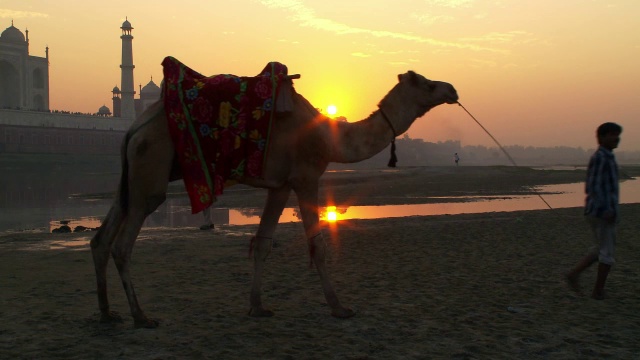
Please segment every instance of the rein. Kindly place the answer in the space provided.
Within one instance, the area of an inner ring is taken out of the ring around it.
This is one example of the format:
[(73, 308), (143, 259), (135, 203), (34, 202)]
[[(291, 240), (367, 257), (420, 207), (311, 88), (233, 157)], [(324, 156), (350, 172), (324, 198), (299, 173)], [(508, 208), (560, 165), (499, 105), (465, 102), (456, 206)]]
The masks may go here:
[[(499, 142), (495, 138), (477, 119), (459, 102), (456, 103), (480, 126), (491, 138), (498, 146), (500, 149), (506, 156), (513, 165), (513, 166), (518, 167), (517, 163), (513, 159)], [(554, 210), (548, 203), (534, 187), (531, 187), (531, 190), (546, 204), (549, 209)]]
[(396, 131), (393, 125), (388, 117), (384, 111), (381, 107), (379, 107), (380, 113), (381, 113), (383, 118), (387, 123), (392, 131), (394, 136), (394, 141), (397, 136), (398, 136)]
[(388, 167), (396, 167), (397, 159), (397, 157), (395, 153), (395, 138), (397, 137), (397, 133), (392, 123), (382, 108), (382, 107), (379, 106), (379, 110), (383, 118), (387, 123), (392, 131), (394, 136), (393, 140), (391, 142), (391, 151), (390, 159), (388, 163)]

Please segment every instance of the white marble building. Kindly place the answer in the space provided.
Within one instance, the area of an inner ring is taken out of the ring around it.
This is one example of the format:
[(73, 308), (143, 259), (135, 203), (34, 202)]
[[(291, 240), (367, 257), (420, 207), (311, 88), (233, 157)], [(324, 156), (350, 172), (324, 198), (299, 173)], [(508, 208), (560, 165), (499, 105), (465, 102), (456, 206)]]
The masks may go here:
[(14, 26), (12, 21), (11, 26), (5, 29), (0, 36), (0, 109), (15, 109), (44, 111), (49, 110), (49, 75), (48, 48), (45, 49), (45, 58), (29, 55), (29, 34), (28, 30), (24, 33)]

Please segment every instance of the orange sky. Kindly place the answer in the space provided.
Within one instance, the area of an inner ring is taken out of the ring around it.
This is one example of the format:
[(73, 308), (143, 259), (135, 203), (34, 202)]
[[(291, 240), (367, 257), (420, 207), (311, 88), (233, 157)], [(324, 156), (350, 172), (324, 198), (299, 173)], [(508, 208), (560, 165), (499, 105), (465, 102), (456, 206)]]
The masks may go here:
[[(127, 16), (132, 25), (136, 90), (153, 78), (158, 85), (161, 79), (160, 61), (170, 54), (202, 74), (232, 73), (238, 75), (255, 75), (270, 61), (284, 62), (292, 73), (303, 74), (295, 88), (320, 109), (335, 103), (339, 114), (354, 122), (369, 115), (396, 80), (396, 75), (411, 69), (429, 78), (451, 82), (459, 92), (461, 102), (503, 145), (595, 147), (594, 130), (602, 121), (618, 121), (624, 128), (620, 150), (640, 150), (640, 69), (640, 26), (636, 20), (640, 10), (640, 0), (547, 0), (531, 1), (509, 0), (439, 0), (349, 1), (251, 0), (215, 1), (195, 0), (173, 1), (73, 0), (0, 0), (0, 31), (13, 24), (22, 31), (29, 30), (30, 55), (44, 56), (46, 45), (50, 48), (51, 109), (94, 112), (104, 104), (111, 107), (111, 88), (120, 85), (121, 25)], [(460, 140), (463, 145), (492, 145), (491, 140), (458, 105), (442, 105), (414, 123), (408, 135), (430, 141)]]

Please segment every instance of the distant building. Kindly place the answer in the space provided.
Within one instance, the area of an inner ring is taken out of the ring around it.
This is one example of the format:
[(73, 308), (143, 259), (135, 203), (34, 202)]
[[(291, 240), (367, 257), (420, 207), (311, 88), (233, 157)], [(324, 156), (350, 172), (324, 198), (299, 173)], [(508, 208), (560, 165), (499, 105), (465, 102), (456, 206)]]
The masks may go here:
[(135, 110), (134, 97), (135, 93), (134, 88), (134, 82), (133, 71), (135, 67), (133, 63), (133, 56), (132, 43), (133, 39), (132, 32), (133, 28), (127, 18), (121, 26), (122, 34), (120, 37), (122, 41), (121, 57), (122, 61), (120, 66), (121, 70), (121, 99), (121, 110), (120, 117), (127, 119), (135, 120), (136, 115)]
[(136, 117), (140, 116), (144, 110), (157, 101), (161, 96), (161, 90), (159, 86), (153, 82), (153, 78), (151, 78), (150, 82), (143, 87), (141, 85), (140, 92), (140, 98), (135, 100)]
[(122, 45), (121, 84), (112, 89), (113, 112), (104, 104), (95, 113), (87, 114), (64, 111), (50, 110), (49, 99), (49, 52), (47, 46), (44, 58), (29, 55), (29, 45), (28, 30), (24, 34), (12, 24), (0, 34), (0, 153), (64, 153), (119, 154), (122, 138), (133, 121), (152, 103), (160, 99), (161, 89), (151, 80), (148, 84), (140, 88), (140, 98), (134, 99), (133, 62), (131, 24), (126, 20), (121, 26), (122, 32)]
[(109, 108), (105, 105), (103, 105), (103, 106), (99, 108), (97, 115), (102, 116), (110, 116), (111, 114), (111, 112)]
[[(139, 92), (140, 96), (138, 99), (134, 99), (134, 105), (136, 118), (140, 116), (144, 110), (159, 99), (161, 95), (161, 88), (151, 79), (149, 83), (143, 87), (139, 84), (140, 90)], [(115, 86), (112, 91), (113, 117), (122, 117), (121, 106), (121, 92), (117, 85)]]
[(121, 27), (122, 31), (121, 40), (122, 38), (122, 59), (120, 67), (121, 69), (121, 87), (115, 86), (112, 90), (113, 116), (130, 119), (134, 119), (141, 115), (146, 108), (160, 98), (161, 92), (159, 86), (154, 83), (152, 77), (150, 82), (143, 87), (140, 84), (139, 98), (135, 100), (134, 81), (133, 71), (135, 67), (133, 63), (133, 49), (132, 44), (133, 38), (132, 33), (133, 27), (127, 18)]
[(49, 73), (48, 46), (45, 50), (46, 57), (40, 57), (29, 55), (29, 43), (28, 30), (25, 31), (26, 35), (13, 25), (13, 20), (11, 26), (5, 29), (0, 36), (0, 108), (7, 109), (44, 111), (49, 109)]
[(114, 117), (121, 117), (121, 94), (120, 90), (118, 86), (114, 86), (112, 93), (113, 114)]

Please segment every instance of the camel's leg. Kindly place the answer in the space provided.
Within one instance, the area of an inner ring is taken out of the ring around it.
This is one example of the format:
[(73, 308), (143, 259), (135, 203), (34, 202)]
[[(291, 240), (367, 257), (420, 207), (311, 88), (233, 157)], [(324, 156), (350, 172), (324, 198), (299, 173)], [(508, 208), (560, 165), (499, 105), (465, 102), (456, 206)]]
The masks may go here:
[(112, 249), (112, 254), (122, 282), (128, 301), (131, 313), (134, 320), (134, 326), (138, 328), (142, 327), (149, 328), (157, 327), (158, 322), (147, 318), (139, 305), (131, 278), (130, 273), (130, 260), (134, 244), (146, 217), (143, 207), (135, 206), (131, 206), (130, 210), (121, 229), (117, 240)]
[(340, 303), (330, 280), (325, 261), (326, 248), (326, 244), (320, 230), (318, 211), (318, 186), (303, 186), (305, 187), (295, 189), (298, 199), (303, 222), (308, 242), (310, 253), (318, 271), (327, 303), (330, 306), (332, 315), (339, 318), (348, 318), (354, 316), (355, 312), (348, 308), (343, 307)]
[(134, 289), (130, 274), (130, 261), (134, 244), (146, 217), (157, 209), (165, 201), (170, 175), (172, 171), (174, 151), (162, 111), (160, 113), (139, 128), (135, 134), (131, 136), (127, 147), (128, 173), (126, 179), (128, 186), (127, 199), (128, 205), (125, 218), (111, 250), (117, 268), (127, 297), (131, 313), (134, 319), (135, 327), (156, 327), (158, 323), (147, 318), (139, 305)]
[(161, 146), (150, 147), (143, 141), (136, 143), (133, 139), (130, 144), (129, 163), (129, 204), (128, 211), (111, 250), (117, 268), (128, 300), (135, 327), (141, 327), (152, 328), (157, 326), (158, 322), (147, 318), (139, 305), (134, 289), (130, 274), (130, 261), (134, 244), (146, 217), (153, 212), (165, 201), (168, 184), (168, 175), (170, 171), (172, 161), (171, 150)]
[(269, 190), (267, 200), (261, 218), (258, 230), (256, 236), (253, 241), (254, 250), (254, 273), (250, 297), (250, 302), (251, 308), (249, 312), (249, 316), (260, 317), (264, 317), (273, 316), (273, 312), (262, 307), (261, 296), (262, 281), (266, 259), (270, 252), (274, 233), (283, 210), (289, 198), (290, 189), (287, 185), (283, 187)]
[(112, 206), (102, 225), (90, 243), (94, 264), (97, 282), (97, 291), (99, 306), (101, 314), (100, 322), (121, 322), (122, 318), (116, 313), (110, 311), (108, 302), (106, 272), (110, 254), (110, 250), (114, 240), (122, 225), (123, 216), (120, 204), (116, 201)]

